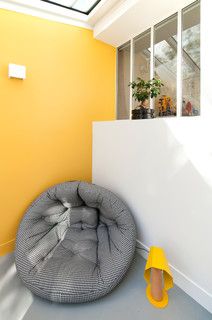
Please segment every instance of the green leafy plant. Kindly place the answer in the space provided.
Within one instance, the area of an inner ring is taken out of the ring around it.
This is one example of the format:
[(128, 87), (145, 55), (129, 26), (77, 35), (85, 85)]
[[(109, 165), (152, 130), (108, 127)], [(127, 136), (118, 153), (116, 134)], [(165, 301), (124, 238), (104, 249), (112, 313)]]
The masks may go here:
[(133, 92), (132, 96), (135, 100), (136, 101), (141, 102), (141, 106), (142, 105), (144, 101), (149, 99), (150, 97), (152, 98), (157, 97), (160, 93), (161, 87), (164, 86), (164, 85), (160, 79), (157, 79), (153, 78), (152, 80), (146, 81), (138, 77), (137, 80), (129, 83), (129, 86), (132, 87)]

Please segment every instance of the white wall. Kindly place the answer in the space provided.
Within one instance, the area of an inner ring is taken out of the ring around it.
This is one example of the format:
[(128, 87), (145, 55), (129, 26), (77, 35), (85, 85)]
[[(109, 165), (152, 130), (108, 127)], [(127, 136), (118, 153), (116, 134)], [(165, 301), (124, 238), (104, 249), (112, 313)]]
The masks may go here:
[(212, 175), (212, 93), (211, 84), (212, 66), (211, 62), (212, 50), (212, 38), (209, 33), (212, 28), (212, 21), (211, 17), (212, 7), (212, 0), (202, 0), (202, 14), (201, 25), (202, 33), (201, 50), (202, 60), (201, 116), (194, 118), (157, 119), (149, 120), (119, 121), (94, 123), (93, 132), (93, 182), (110, 189), (122, 197), (128, 204), (134, 214), (138, 230), (138, 239), (146, 246), (156, 245), (164, 247), (172, 267), (176, 283), (206, 308), (212, 312)]
[(188, 5), (195, 0), (178, 0), (174, 1), (166, 0), (158, 0), (160, 1), (152, 0), (123, 0), (118, 2), (116, 6), (115, 6), (95, 24), (94, 29), (94, 37), (105, 42), (115, 46), (119, 46), (123, 44), (129, 40), (133, 37), (147, 30), (150, 26), (154, 25), (178, 11), (180, 9)]

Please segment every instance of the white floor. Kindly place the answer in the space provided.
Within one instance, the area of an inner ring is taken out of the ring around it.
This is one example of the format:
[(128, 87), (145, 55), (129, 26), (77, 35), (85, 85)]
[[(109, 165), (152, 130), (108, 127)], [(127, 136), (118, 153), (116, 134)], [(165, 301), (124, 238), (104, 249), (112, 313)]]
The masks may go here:
[(27, 289), (24, 286), (16, 274), (16, 269), (14, 263), (14, 257), (12, 254), (0, 258), (0, 320), (92, 320), (143, 320), (212, 320), (212, 315), (199, 305), (181, 290), (177, 287), (173, 288), (169, 293), (170, 302), (167, 308), (162, 310), (153, 308), (148, 302), (145, 295), (145, 289), (146, 285), (143, 279), (143, 273), (145, 262), (139, 255), (136, 256), (129, 272), (122, 283), (109, 295), (95, 302), (75, 305), (68, 305), (52, 303), (35, 296)]

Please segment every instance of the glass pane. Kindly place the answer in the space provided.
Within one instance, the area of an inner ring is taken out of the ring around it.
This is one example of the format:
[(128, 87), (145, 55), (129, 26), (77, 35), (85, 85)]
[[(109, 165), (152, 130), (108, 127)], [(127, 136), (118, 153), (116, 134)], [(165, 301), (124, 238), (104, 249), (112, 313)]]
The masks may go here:
[(128, 85), (129, 85), (130, 79), (130, 43), (127, 43), (127, 44), (118, 49), (118, 93), (117, 114), (117, 119), (129, 119), (129, 112), (130, 106), (129, 108), (130, 96), (130, 89)]
[(155, 100), (155, 116), (159, 117), (166, 116), (176, 116), (176, 93), (177, 71), (177, 43), (176, 39), (177, 31), (177, 13), (154, 27), (154, 54), (155, 74), (155, 78), (160, 79), (164, 85), (161, 90), (161, 94)]
[(83, 12), (87, 12), (97, 1), (98, 0), (77, 0), (74, 4), (72, 8), (79, 10)]
[[(151, 43), (151, 31), (149, 30), (142, 34), (134, 40), (134, 78), (136, 81), (137, 77), (139, 77), (146, 81), (150, 80), (150, 57), (151, 53), (150, 49)], [(135, 108), (138, 106), (138, 102), (133, 101), (133, 108)], [(147, 104), (149, 107), (149, 100)]]
[(182, 89), (182, 115), (185, 116), (200, 115), (200, 6), (199, 2), (195, 2), (194, 4), (188, 7), (183, 10), (182, 21)]

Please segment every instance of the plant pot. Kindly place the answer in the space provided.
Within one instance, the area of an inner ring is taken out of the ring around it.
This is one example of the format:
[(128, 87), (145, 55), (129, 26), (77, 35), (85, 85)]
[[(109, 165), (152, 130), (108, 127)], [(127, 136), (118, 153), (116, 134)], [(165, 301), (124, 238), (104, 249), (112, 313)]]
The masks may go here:
[(142, 106), (136, 109), (132, 110), (132, 119), (149, 119), (154, 118), (154, 110), (149, 108), (146, 108)]

